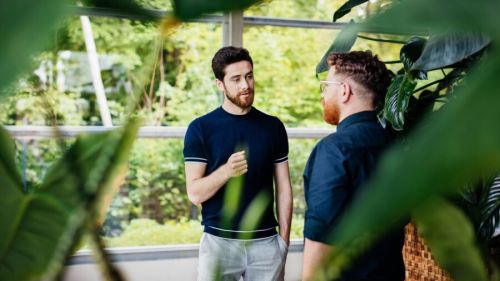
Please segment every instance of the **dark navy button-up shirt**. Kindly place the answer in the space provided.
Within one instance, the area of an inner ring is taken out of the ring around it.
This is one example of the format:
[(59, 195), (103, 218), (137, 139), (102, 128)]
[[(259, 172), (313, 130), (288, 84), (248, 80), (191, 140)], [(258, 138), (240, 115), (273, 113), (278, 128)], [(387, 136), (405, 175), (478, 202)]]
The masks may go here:
[[(304, 235), (308, 239), (328, 244), (328, 237), (334, 232), (340, 218), (346, 207), (361, 189), (373, 170), (379, 158), (393, 138), (392, 134), (381, 126), (375, 113), (371, 111), (366, 111), (347, 116), (337, 127), (337, 132), (326, 137), (319, 142), (311, 153), (304, 172), (304, 184), (307, 209), (305, 216)], [(404, 238), (404, 229), (400, 228), (391, 237), (377, 245), (356, 264), (352, 268), (351, 272), (347, 272), (341, 280), (380, 280), (385, 280), (404, 280), (404, 267), (401, 254)]]

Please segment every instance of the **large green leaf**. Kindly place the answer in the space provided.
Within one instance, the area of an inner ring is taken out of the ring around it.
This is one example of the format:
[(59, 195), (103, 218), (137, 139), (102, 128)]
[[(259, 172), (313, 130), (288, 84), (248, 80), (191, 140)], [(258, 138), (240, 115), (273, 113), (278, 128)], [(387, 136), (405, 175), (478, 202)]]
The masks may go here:
[[(16, 216), (15, 223), (9, 225), (10, 240), (1, 239), (2, 245), (0, 255), (0, 280), (38, 280), (44, 274), (52, 275), (61, 268), (64, 259), (75, 242), (76, 235), (87, 221), (95, 219), (90, 216), (98, 208), (102, 198), (110, 191), (113, 181), (119, 170), (124, 164), (133, 142), (138, 128), (138, 122), (134, 121), (121, 130), (95, 135), (91, 135), (79, 137), (58, 162), (50, 169), (42, 186), (29, 195), (21, 194), (21, 203), (6, 205), (0, 205), (0, 213), (9, 213)], [(9, 193), (9, 189), (3, 187), (0, 191), (0, 198), (14, 196)], [(5, 226), (3, 220), (0, 223)]]
[(414, 70), (422, 70), (427, 71), (445, 67), (456, 63), (480, 51), (490, 44), (491, 40), (486, 36), (481, 34), (463, 33), (454, 33), (456, 34), (436, 35), (431, 36), (424, 48), (420, 57), (413, 65), (411, 69)]
[(15, 149), (14, 142), (3, 127), (0, 127), (0, 191), (8, 196), (0, 196), (0, 206), (4, 206), (8, 211), (4, 211), (0, 212), (0, 222), (2, 226), (0, 229), (0, 256), (5, 250), (8, 243), (13, 237), (12, 226), (16, 224), (18, 220), (17, 212), (23, 208), (25, 203), (22, 192), (22, 183), (21, 178), (16, 169), (15, 160)]
[(416, 86), (416, 82), (411, 78), (409, 73), (405, 73), (396, 76), (392, 81), (389, 87), (386, 95), (383, 114), (384, 118), (390, 122), (392, 126), (395, 130), (403, 130), (405, 122), (405, 114), (409, 104), (409, 100)]
[(479, 250), (476, 246), (475, 237), (472, 225), (462, 211), (450, 203), (440, 198), (433, 198), (415, 210), (414, 216), (419, 232), (428, 244), (436, 261), (452, 275), (456, 281), (483, 280), (488, 280), (487, 276), (487, 272)]
[(372, 178), (346, 212), (335, 235), (334, 242), (338, 248), (336, 260), (345, 261), (347, 256), (357, 254), (349, 249), (360, 249), (355, 237), (363, 237), (367, 234), (377, 236), (407, 217), (412, 210), (435, 195), (455, 192), (467, 183), (477, 181), (482, 175), (495, 174), (500, 168), (500, 131), (498, 123), (500, 116), (498, 106), (500, 99), (499, 87), (495, 82), (500, 72), (500, 52), (496, 49), (484, 62), (475, 69), (456, 92), (456, 98), (444, 108), (428, 117), (410, 136), (407, 143), (395, 146), (384, 156)]
[(338, 9), (335, 12), (333, 17), (333, 21), (335, 22), (342, 17), (347, 14), (351, 11), (351, 9), (368, 1), (369, 0), (350, 0), (345, 3)]
[(216, 12), (220, 11), (223, 12), (238, 10), (242, 10), (260, 1), (261, 0), (240, 0), (236, 1), (232, 0), (212, 0), (208, 1), (202, 0), (173, 0), (174, 8), (176, 16), (185, 21), (191, 19), (198, 17), (204, 14)]
[(356, 27), (355, 23), (351, 22), (343, 28), (341, 32), (336, 36), (334, 41), (332, 44), (323, 56), (321, 60), (316, 67), (316, 73), (318, 74), (327, 71), (329, 68), (327, 62), (328, 57), (330, 53), (335, 52), (341, 53), (345, 52), (349, 52), (356, 41), (357, 37)]
[(2, 23), (0, 30), (0, 38), (2, 38), (2, 44), (0, 44), (0, 83), (0, 97), (2, 96), (4, 88), (10, 84), (20, 73), (28, 67), (31, 61), (31, 55), (45, 46), (50, 40), (50, 34), (56, 30), (58, 24), (63, 17), (69, 6), (67, 1), (55, 0), (38, 1), (22, 0), (6, 0), (0, 2), (0, 20)]
[(364, 30), (369, 30), (373, 32), (396, 34), (416, 34), (429, 33), (444, 34), (452, 32), (464, 32), (469, 31), (476, 32), (480, 31), (490, 35), (500, 34), (500, 27), (497, 14), (500, 9), (500, 1), (494, 0), (480, 0), (476, 1), (460, 0), (406, 0), (395, 4), (389, 9), (367, 20), (361, 27)]

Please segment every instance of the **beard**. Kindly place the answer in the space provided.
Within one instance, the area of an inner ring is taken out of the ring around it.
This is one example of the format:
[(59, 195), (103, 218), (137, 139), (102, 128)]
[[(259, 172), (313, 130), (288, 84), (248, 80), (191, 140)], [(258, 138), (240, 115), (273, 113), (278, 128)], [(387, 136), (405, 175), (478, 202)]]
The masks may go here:
[(340, 110), (338, 104), (334, 102), (330, 102), (326, 103), (323, 99), (322, 101), (323, 111), (323, 118), (326, 123), (333, 125), (338, 125), (339, 121), (340, 114)]
[[(243, 92), (239, 92), (233, 95), (229, 94), (229, 92), (226, 88), (224, 94), (226, 98), (227, 98), (235, 105), (242, 109), (245, 109), (251, 106), (252, 106), (254, 98), (254, 93), (253, 89), (248, 89), (247, 91)], [(244, 95), (247, 94), (249, 95)]]

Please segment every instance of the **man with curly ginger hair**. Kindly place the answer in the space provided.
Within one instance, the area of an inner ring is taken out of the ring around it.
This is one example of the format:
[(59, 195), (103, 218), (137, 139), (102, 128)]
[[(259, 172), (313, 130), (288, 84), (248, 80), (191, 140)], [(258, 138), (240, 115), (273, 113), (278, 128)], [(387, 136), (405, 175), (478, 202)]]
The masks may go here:
[[(376, 112), (382, 103), (391, 80), (391, 74), (382, 62), (370, 52), (353, 51), (349, 53), (331, 53), (328, 58), (329, 71), (326, 80), (320, 82), (324, 121), (337, 127), (337, 131), (321, 140), (316, 146), (309, 157), (304, 173), (304, 184), (307, 209), (305, 216), (304, 233), (305, 239), (303, 269), (303, 280), (311, 280), (323, 258), (335, 250), (329, 238), (336, 228), (340, 219), (347, 207), (362, 190), (364, 184), (375, 167), (380, 156), (393, 139), (391, 132), (380, 124)], [(398, 227), (375, 244), (359, 258), (353, 261), (348, 269), (343, 272), (337, 280), (392, 280), (404, 280), (405, 274), (402, 253), (404, 238), (404, 228)]]

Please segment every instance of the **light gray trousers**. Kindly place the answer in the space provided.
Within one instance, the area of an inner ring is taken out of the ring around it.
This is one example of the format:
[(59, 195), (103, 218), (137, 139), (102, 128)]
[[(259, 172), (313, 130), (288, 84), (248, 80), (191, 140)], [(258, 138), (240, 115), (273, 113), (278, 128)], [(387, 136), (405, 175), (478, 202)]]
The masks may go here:
[(246, 281), (284, 281), (284, 267), (288, 250), (285, 242), (280, 235), (257, 239), (245, 240), (221, 238), (204, 232), (200, 242), (198, 272), (198, 281), (238, 281), (241, 277)]

